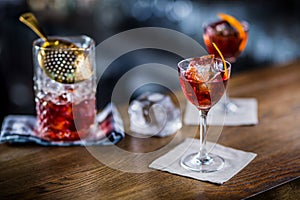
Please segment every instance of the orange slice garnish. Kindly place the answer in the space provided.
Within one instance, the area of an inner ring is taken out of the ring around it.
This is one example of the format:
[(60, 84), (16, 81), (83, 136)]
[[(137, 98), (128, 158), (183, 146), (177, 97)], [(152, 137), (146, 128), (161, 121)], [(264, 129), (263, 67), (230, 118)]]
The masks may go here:
[(228, 78), (228, 74), (226, 62), (224, 58), (224, 57), (221, 52), (217, 46), (213, 41), (212, 44), (219, 54), (223, 62), (224, 68), (225, 73), (224, 73), (226, 78)]
[(222, 19), (226, 21), (234, 28), (238, 31), (239, 35), (242, 40), (239, 47), (239, 51), (241, 52), (245, 49), (247, 41), (246, 37), (247, 37), (246, 33), (242, 24), (234, 17), (230, 15), (223, 13), (218, 13), (218, 16)]

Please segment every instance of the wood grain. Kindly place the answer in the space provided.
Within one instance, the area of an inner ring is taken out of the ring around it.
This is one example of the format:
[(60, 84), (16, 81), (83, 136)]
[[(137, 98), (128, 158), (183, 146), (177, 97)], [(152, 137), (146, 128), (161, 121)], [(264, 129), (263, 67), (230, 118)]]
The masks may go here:
[[(247, 199), (299, 199), (300, 153), (300, 67), (300, 61), (280, 66), (272, 66), (262, 69), (245, 72), (241, 74), (233, 75), (229, 85), (229, 92), (231, 97), (257, 97), (259, 108), (259, 124), (254, 126), (224, 127), (219, 143), (228, 146), (246, 151), (254, 152), (259, 154), (253, 161), (234, 177), (222, 185), (217, 185), (170, 174), (165, 172), (151, 170), (146, 173), (132, 173), (111, 168), (100, 162), (90, 153), (91, 149), (83, 147), (42, 147), (31, 144), (27, 145), (18, 145), (0, 144), (0, 199)], [(184, 126), (176, 135), (164, 138), (151, 137), (146, 139), (128, 136), (115, 147), (128, 152), (137, 153), (144, 153), (158, 151), (171, 141), (175, 141), (173, 147), (185, 137), (193, 137), (195, 126)], [(129, 166), (134, 164), (146, 168), (151, 161), (137, 156), (136, 159), (127, 161)], [(114, 155), (111, 147), (93, 147), (100, 155), (109, 157)], [(121, 112), (128, 131), (128, 119), (126, 105)], [(183, 93), (178, 92), (179, 101), (184, 101)], [(124, 160), (114, 161), (116, 165), (122, 164)]]

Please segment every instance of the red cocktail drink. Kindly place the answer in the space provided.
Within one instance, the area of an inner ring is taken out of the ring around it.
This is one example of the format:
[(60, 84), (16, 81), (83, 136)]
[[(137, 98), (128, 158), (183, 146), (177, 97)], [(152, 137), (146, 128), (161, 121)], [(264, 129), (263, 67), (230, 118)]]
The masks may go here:
[(46, 97), (40, 99), (36, 97), (36, 108), (38, 119), (38, 134), (40, 133), (43, 138), (47, 140), (60, 141), (58, 140), (69, 141), (79, 140), (82, 138), (86, 138), (90, 134), (95, 122), (95, 98), (91, 99), (86, 99), (80, 102), (76, 103), (72, 103), (62, 96), (57, 97), (56, 101), (54, 103), (49, 96), (44, 96)]
[[(227, 82), (229, 78), (225, 74), (223, 70), (215, 71), (217, 69), (210, 69), (205, 66), (201, 65), (197, 65), (197, 63), (192, 63), (192, 60), (185, 72), (181, 71), (179, 77), (181, 87), (187, 99), (193, 104), (200, 110), (208, 110), (214, 105), (218, 102), (223, 95), (227, 86)], [(201, 75), (199, 75), (199, 71), (201, 71)], [(220, 60), (217, 61), (221, 62)]]
[[(214, 42), (218, 47), (222, 53), (225, 59), (233, 63), (236, 59), (244, 49), (244, 47), (241, 47), (241, 44), (248, 40), (248, 26), (246, 22), (242, 22), (243, 27), (245, 32), (245, 36), (241, 37), (238, 31), (230, 25), (227, 21), (223, 20), (222, 20), (215, 22), (208, 25), (204, 27), (203, 39), (209, 53), (213, 54), (217, 57), (219, 57), (219, 54), (213, 46), (212, 43)], [(244, 43), (243, 46), (245, 45)]]

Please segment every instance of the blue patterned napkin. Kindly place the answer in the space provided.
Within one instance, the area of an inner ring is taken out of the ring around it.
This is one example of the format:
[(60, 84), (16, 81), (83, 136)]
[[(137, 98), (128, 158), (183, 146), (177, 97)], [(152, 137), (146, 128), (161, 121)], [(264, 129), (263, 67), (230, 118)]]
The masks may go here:
[(33, 128), (36, 126), (36, 117), (28, 115), (8, 115), (3, 121), (1, 131), (0, 139), (0, 143), (6, 143), (4, 142), (15, 143), (26, 143), (30, 142), (45, 146), (81, 146), (104, 145), (110, 145), (115, 144), (121, 140), (125, 137), (124, 130), (123, 122), (114, 104), (110, 103), (103, 110), (97, 114), (96, 119), (98, 126), (98, 131), (92, 137), (81, 140), (73, 141), (48, 141), (37, 136)]

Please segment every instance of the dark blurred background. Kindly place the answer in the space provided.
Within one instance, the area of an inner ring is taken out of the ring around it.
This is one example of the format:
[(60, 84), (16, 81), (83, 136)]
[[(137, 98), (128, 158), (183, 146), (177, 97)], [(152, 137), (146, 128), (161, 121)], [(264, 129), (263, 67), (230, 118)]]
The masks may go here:
[[(235, 74), (255, 68), (267, 67), (276, 64), (286, 63), (299, 58), (300, 54), (300, 28), (299, 24), (300, 14), (300, 1), (296, 0), (267, 1), (255, 0), (205, 0), (201, 1), (183, 0), (0, 0), (0, 81), (1, 91), (0, 122), (7, 114), (35, 114), (33, 86), (33, 71), (31, 47), (32, 41), (38, 37), (27, 27), (18, 20), (20, 14), (29, 11), (35, 14), (48, 35), (74, 35), (85, 34), (94, 38), (97, 44), (120, 32), (134, 28), (151, 26), (169, 28), (183, 33), (198, 41), (203, 45), (202, 34), (202, 25), (206, 22), (217, 20), (217, 13), (222, 12), (233, 15), (239, 19), (247, 20), (250, 24), (249, 40), (246, 49), (238, 59), (233, 68), (233, 73)], [(157, 50), (146, 49), (132, 52), (122, 56), (113, 62), (100, 81), (99, 93), (97, 95), (97, 105), (100, 110), (110, 99), (112, 89), (117, 80), (127, 71), (133, 67), (145, 63), (154, 62), (171, 64), (163, 59), (168, 58), (172, 59), (173, 55)], [(178, 59), (174, 59), (171, 63), (175, 65)]]

